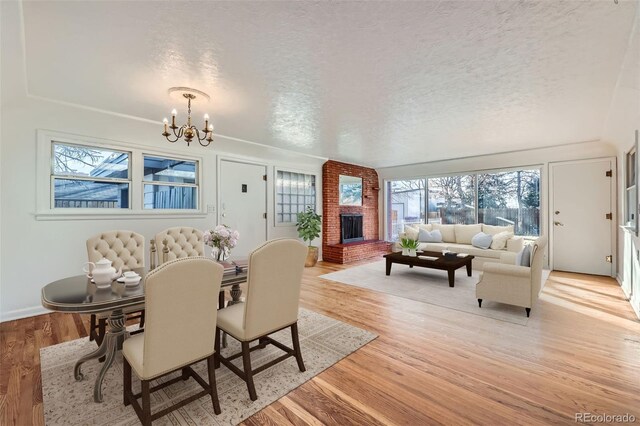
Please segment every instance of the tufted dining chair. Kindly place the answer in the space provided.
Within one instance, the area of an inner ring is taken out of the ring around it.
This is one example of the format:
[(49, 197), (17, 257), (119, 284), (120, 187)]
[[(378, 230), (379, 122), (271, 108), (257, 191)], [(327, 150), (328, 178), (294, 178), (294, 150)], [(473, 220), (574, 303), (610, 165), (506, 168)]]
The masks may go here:
[(158, 249), (158, 264), (162, 264), (166, 262), (180, 258), (204, 255), (204, 248), (203, 231), (190, 227), (174, 227), (163, 230), (155, 236), (155, 244)]
[[(116, 270), (122, 269), (124, 271), (145, 267), (144, 257), (145, 255), (145, 237), (132, 231), (122, 230), (115, 230), (99, 233), (86, 240), (87, 255), (90, 262), (96, 262), (103, 258), (105, 258), (111, 261)], [(106, 324), (108, 313), (98, 314), (99, 315), (92, 314), (89, 334), (90, 340), (95, 340), (99, 346), (102, 342), (106, 329)], [(140, 319), (140, 328), (144, 327), (144, 305), (136, 305), (125, 310), (128, 319)]]
[[(146, 302), (147, 326), (144, 333), (133, 336), (124, 341), (122, 350), (123, 360), (123, 380), (124, 402), (127, 406), (131, 404), (143, 425), (151, 425), (152, 421), (188, 403), (210, 394), (215, 414), (221, 413), (216, 386), (214, 361), (215, 353), (214, 339), (217, 317), (215, 301), (220, 289), (223, 272), (223, 267), (211, 259), (203, 257), (188, 257), (167, 262), (147, 274), (144, 281)], [(165, 407), (152, 415), (150, 393), (188, 378), (193, 377), (205, 390), (188, 397), (170, 407)], [(204, 359), (207, 360), (209, 384), (205, 382), (190, 366)], [(150, 381), (180, 370), (182, 374), (150, 387)], [(132, 370), (141, 381), (141, 394), (132, 394)], [(142, 397), (142, 407), (137, 401)]]
[[(300, 371), (304, 373), (305, 369), (300, 348), (297, 325), (301, 282), (308, 249), (304, 244), (294, 239), (275, 239), (267, 242), (250, 253), (247, 281), (246, 302), (232, 305), (218, 311), (218, 327), (216, 331), (216, 367), (221, 362), (246, 382), (251, 401), (257, 399), (253, 376), (271, 366), (290, 357), (295, 357)], [(268, 344), (272, 344), (285, 352), (282, 356), (257, 368), (252, 367), (250, 351), (263, 348)], [(227, 333), (241, 343), (241, 352), (225, 358), (220, 355), (220, 331)], [(273, 339), (268, 335), (287, 328), (291, 328), (292, 349)], [(241, 356), (243, 360), (243, 371), (230, 361)], [(255, 340), (259, 341), (258, 345), (253, 347), (248, 346)]]

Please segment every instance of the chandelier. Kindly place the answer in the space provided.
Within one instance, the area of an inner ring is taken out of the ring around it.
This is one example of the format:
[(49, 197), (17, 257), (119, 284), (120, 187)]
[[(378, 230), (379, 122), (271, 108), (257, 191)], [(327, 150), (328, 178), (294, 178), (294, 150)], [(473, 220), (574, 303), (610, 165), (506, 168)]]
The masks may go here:
[[(187, 99), (187, 123), (181, 126), (176, 125), (177, 110), (174, 108), (171, 113), (172, 118), (170, 125), (167, 118), (163, 118), (164, 130), (162, 134), (169, 142), (174, 143), (181, 139), (185, 140), (188, 147), (195, 137), (200, 145), (206, 147), (213, 141), (213, 125), (209, 123), (209, 115), (204, 113), (204, 127), (200, 130), (194, 125), (192, 125), (191, 114), (191, 102), (199, 96), (209, 101), (209, 96), (205, 93), (195, 89), (184, 87), (173, 87), (168, 90), (169, 94), (176, 92), (180, 93), (183, 97)], [(171, 128), (171, 134), (169, 131)]]

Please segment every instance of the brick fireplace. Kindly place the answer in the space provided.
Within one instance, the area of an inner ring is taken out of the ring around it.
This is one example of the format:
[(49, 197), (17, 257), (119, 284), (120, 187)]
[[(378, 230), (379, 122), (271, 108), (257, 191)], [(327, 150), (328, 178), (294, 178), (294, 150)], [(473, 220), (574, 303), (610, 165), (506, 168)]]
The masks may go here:
[[(380, 255), (390, 251), (390, 243), (379, 240), (379, 223), (378, 208), (379, 184), (377, 172), (373, 169), (334, 161), (328, 161), (323, 166), (323, 260), (338, 263), (347, 263)], [(362, 178), (362, 206), (339, 206), (339, 175), (358, 177)], [(362, 240), (342, 243), (341, 218), (358, 216), (362, 214)]]

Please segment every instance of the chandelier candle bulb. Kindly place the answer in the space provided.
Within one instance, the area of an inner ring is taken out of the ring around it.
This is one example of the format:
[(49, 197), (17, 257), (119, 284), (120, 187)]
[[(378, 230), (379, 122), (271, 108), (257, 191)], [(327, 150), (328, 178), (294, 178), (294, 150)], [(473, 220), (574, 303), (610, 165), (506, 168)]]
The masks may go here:
[(168, 120), (166, 117), (163, 119), (164, 131), (165, 136), (168, 135)]

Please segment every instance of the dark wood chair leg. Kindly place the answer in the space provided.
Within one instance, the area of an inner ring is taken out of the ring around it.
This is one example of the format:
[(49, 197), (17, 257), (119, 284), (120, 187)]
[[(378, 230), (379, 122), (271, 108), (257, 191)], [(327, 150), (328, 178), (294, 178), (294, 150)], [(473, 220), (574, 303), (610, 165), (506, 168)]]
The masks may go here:
[(188, 380), (190, 376), (189, 371), (190, 370), (186, 367), (184, 367), (183, 369), (182, 367), (181, 376), (182, 380), (186, 381), (187, 380)]
[(142, 413), (143, 415), (141, 421), (144, 426), (151, 426), (152, 422), (151, 420), (150, 397), (150, 389), (148, 380), (141, 380), (142, 394)]
[(216, 380), (215, 375), (215, 362), (216, 358), (214, 352), (207, 360), (208, 374), (210, 390), (210, 393), (215, 414), (217, 415), (221, 413), (220, 403), (218, 397)]
[(251, 365), (249, 342), (241, 342), (242, 348), (242, 353), (245, 381), (246, 381), (250, 398), (253, 401), (257, 400), (257, 396), (253, 379), (253, 373)]
[(530, 317), (530, 314), (531, 308), (525, 308), (527, 317)]
[(132, 386), (132, 382), (131, 367), (126, 358), (123, 357), (123, 393), (124, 405), (127, 406), (131, 404)]
[(96, 339), (96, 332), (95, 330), (97, 326), (96, 321), (96, 316), (95, 314), (91, 314), (90, 319), (90, 323), (89, 340), (92, 341)]
[(295, 357), (300, 371), (305, 373), (306, 369), (303, 360), (300, 347), (298, 331), (297, 322), (291, 325), (291, 332), (292, 338), (293, 348), (295, 352)]
[(268, 340), (264, 337), (260, 337), (259, 340), (259, 345), (257, 345), (261, 348), (265, 348), (268, 344)]
[(140, 316), (139, 329), (143, 329), (145, 324), (145, 310), (141, 311)]
[(106, 325), (107, 323), (106, 318), (103, 318), (98, 320), (98, 332), (95, 339), (97, 344), (101, 345), (102, 342), (106, 333)]
[(479, 308), (481, 308), (482, 303), (483, 299), (477, 299), (478, 301)]
[(214, 356), (214, 366), (216, 369), (220, 367), (220, 336), (221, 331), (220, 329), (216, 327), (215, 335), (214, 348), (215, 351)]

